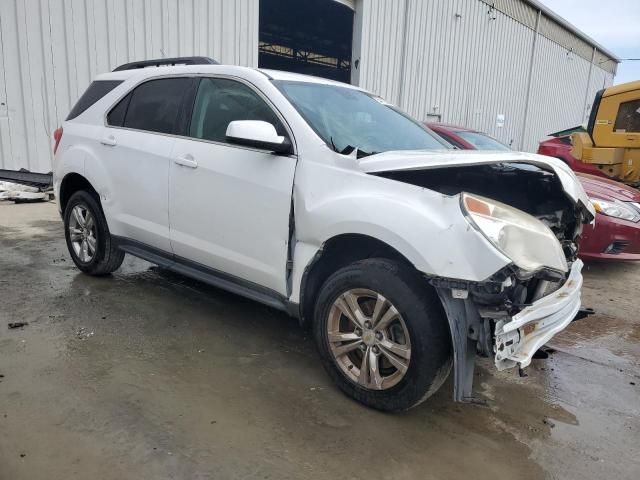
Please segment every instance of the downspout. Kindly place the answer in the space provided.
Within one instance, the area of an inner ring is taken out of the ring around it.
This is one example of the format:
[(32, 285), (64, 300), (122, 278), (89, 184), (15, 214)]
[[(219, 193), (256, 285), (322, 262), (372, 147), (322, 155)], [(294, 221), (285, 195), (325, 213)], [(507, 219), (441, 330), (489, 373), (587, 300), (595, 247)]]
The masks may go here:
[(352, 39), (351, 73), (351, 85), (361, 86), (361, 77), (360, 73), (362, 65), (361, 59), (362, 57), (363, 27), (364, 5), (363, 0), (355, 0), (354, 5), (353, 30)]
[(533, 68), (534, 64), (536, 47), (539, 33), (541, 14), (541, 10), (538, 10), (535, 26), (535, 32), (531, 51), (529, 69), (527, 83), (524, 117), (522, 129), (519, 144), (519, 150), (522, 151), (524, 147), (525, 135), (527, 127), (532, 83)]
[[(618, 70), (619, 63), (614, 61), (614, 65), (611, 79), (613, 85), (613, 82), (617, 73), (617, 68)], [(606, 83), (607, 77), (605, 74), (603, 77), (603, 89), (606, 88)]]
[(401, 49), (400, 54), (400, 76), (399, 81), (398, 100), (397, 104), (401, 109), (405, 109), (402, 103), (404, 93), (405, 73), (406, 54), (407, 36), (408, 32), (407, 30), (409, 10), (409, 0), (405, 0), (404, 20), (403, 29), (403, 33)]
[(587, 104), (588, 96), (590, 88), (590, 83), (592, 76), (593, 67), (595, 60), (597, 50), (596, 47), (593, 47), (592, 57), (589, 70), (587, 83), (583, 105), (583, 118), (582, 122), (584, 123), (588, 117), (587, 108)]

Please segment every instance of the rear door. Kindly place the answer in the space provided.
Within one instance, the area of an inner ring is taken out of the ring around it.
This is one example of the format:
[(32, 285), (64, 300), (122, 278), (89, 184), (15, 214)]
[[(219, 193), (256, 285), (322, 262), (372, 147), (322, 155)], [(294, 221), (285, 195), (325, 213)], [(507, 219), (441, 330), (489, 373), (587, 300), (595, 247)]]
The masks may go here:
[(185, 77), (153, 79), (140, 84), (118, 103), (107, 115), (107, 124), (101, 138), (102, 148), (109, 177), (109, 190), (103, 202), (112, 234), (129, 238), (155, 248), (170, 252), (168, 208), (168, 187), (170, 156), (175, 140), (174, 134), (179, 133), (179, 116), (182, 99), (193, 79)]
[(295, 156), (278, 156), (268, 151), (229, 144), (226, 140), (226, 130), (229, 123), (235, 120), (262, 120), (273, 124), (280, 135), (290, 136), (276, 111), (262, 95), (250, 85), (237, 79), (204, 77), (200, 81), (187, 134), (191, 138), (178, 138), (174, 145), (170, 167), (170, 201), (169, 205), (172, 247), (176, 255), (236, 277), (268, 288), (286, 295), (286, 268), (292, 191), (296, 160)]

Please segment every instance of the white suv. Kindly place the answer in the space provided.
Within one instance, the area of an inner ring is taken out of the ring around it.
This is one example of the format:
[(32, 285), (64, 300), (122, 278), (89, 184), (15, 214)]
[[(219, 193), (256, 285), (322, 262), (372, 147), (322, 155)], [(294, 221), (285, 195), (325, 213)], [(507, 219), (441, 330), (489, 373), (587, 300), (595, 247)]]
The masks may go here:
[(570, 323), (580, 309), (581, 267), (575, 248), (582, 224), (593, 220), (594, 212), (579, 182), (561, 161), (525, 153), (457, 151), (409, 116), (362, 89), (320, 78), (185, 59), (173, 62), (193, 65), (138, 68), (165, 62), (131, 64), (97, 77), (55, 135), (54, 182), (70, 254), (80, 271), (101, 276), (118, 269), (126, 253), (285, 311), (311, 326), (324, 367), (342, 390), (365, 405), (388, 411), (407, 409), (423, 401), (440, 387), (454, 366), (454, 400), (470, 399), (475, 355), (494, 356), (497, 369), (528, 366), (535, 351)]

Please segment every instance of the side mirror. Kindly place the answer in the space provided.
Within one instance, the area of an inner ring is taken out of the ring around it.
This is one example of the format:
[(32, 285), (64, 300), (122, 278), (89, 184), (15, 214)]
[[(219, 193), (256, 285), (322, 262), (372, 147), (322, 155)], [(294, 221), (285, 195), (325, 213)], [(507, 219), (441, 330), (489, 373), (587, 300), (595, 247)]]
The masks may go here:
[(240, 120), (230, 122), (226, 131), (226, 138), (229, 143), (250, 147), (268, 150), (278, 153), (287, 154), (292, 152), (292, 145), (289, 139), (283, 136), (279, 136), (274, 126), (268, 122), (255, 120)]

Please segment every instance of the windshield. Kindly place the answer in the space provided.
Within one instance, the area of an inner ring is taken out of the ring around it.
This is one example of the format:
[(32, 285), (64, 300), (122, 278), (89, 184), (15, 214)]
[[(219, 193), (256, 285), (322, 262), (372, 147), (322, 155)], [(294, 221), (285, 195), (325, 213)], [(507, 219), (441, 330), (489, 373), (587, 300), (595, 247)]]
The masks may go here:
[(511, 149), (507, 146), (487, 135), (481, 133), (469, 131), (457, 131), (456, 134), (464, 140), (471, 144), (479, 150), (489, 150), (510, 151)]
[(319, 136), (337, 152), (348, 154), (357, 149), (360, 156), (395, 150), (439, 150), (448, 149), (447, 145), (419, 123), (392, 107), (364, 92), (339, 86), (299, 82), (275, 81), (276, 85)]

